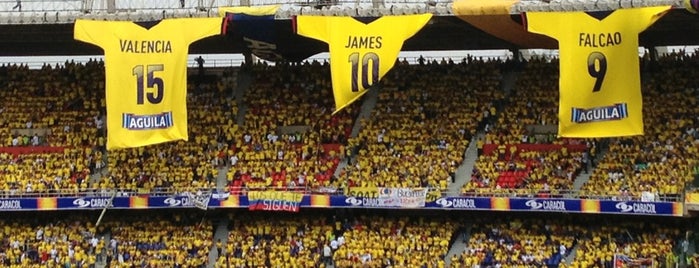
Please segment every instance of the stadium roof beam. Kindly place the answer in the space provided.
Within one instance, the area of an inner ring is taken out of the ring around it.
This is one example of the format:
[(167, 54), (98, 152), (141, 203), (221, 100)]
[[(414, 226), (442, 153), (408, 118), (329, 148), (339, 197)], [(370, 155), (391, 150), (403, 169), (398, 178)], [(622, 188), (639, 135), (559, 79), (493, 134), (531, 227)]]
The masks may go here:
[[(102, 20), (117, 20), (150, 21), (166, 18), (189, 17), (208, 17), (217, 15), (217, 7), (203, 9), (199, 8), (176, 8), (123, 10), (111, 8), (108, 3), (107, 9), (92, 9), (86, 12), (92, 5), (92, 0), (84, 0), (82, 10), (64, 11), (54, 11), (0, 12), (0, 24), (52, 24), (71, 23), (78, 18)], [(428, 0), (422, 3), (388, 3), (384, 0), (371, 0), (371, 6), (361, 5), (367, 3), (360, 2), (350, 5), (327, 5), (317, 8), (306, 5), (282, 5), (275, 18), (285, 20), (297, 15), (352, 16), (372, 16), (432, 13), (438, 16), (452, 16), (452, 1), (447, 2)], [(522, 12), (537, 11), (551, 12), (560, 11), (602, 11), (626, 8), (665, 5), (671, 5), (677, 7), (682, 7), (682, 0), (554, 0), (547, 2), (543, 0), (522, 0), (515, 4), (511, 10), (512, 14), (518, 14)]]

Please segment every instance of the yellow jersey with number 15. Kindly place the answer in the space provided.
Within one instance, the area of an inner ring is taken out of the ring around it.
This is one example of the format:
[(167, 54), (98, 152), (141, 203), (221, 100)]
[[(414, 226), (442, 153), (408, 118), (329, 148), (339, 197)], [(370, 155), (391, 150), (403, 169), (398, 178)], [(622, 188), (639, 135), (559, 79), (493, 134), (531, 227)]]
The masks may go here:
[(352, 17), (316, 16), (299, 16), (295, 18), (296, 32), (300, 35), (326, 42), (329, 46), (331, 75), (336, 108), (336, 112), (349, 105), (363, 95), (369, 88), (380, 80), (394, 65), (404, 41), (419, 31), (431, 18), (432, 14), (423, 14), (419, 15), (384, 16), (368, 23), (364, 23)]
[(186, 100), (187, 57), (190, 43), (205, 37), (221, 34), (222, 18), (164, 19), (148, 29), (132, 22), (124, 21), (108, 21), (76, 20), (74, 27), (74, 39), (100, 46), (104, 50), (105, 58), (107, 125), (108, 134), (107, 149), (138, 147), (171, 141), (188, 139)]
[(664, 6), (615, 10), (603, 18), (600, 13), (570, 12), (527, 12), (524, 16), (527, 31), (546, 35), (559, 40), (560, 71), (559, 129), (558, 135), (562, 137), (608, 137), (638, 135), (643, 135), (642, 101), (640, 83), (638, 43), (638, 34), (659, 19), (671, 7)]

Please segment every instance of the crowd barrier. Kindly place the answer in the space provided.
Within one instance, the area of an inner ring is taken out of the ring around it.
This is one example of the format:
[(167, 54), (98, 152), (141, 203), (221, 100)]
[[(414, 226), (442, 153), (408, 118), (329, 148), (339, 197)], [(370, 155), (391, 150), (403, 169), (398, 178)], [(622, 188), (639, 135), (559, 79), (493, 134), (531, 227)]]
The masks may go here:
[[(531, 151), (551, 151), (560, 150), (564, 146), (570, 151), (581, 152), (587, 150), (587, 146), (584, 144), (567, 144), (563, 145), (559, 144), (516, 144), (512, 145), (506, 145), (506, 149), (505, 152), (509, 154), (510, 146), (516, 146), (518, 150)], [(484, 144), (482, 149), (484, 154), (490, 154), (498, 149), (498, 144)]]
[[(563, 213), (618, 214), (652, 215), (663, 216), (684, 216), (684, 204), (680, 202), (652, 202), (585, 199), (543, 198), (485, 197), (442, 197), (435, 200), (426, 201), (421, 209), (458, 210), (502, 211), (556, 212)], [(0, 198), (0, 211), (33, 211), (102, 209), (106, 207), (117, 209), (151, 209), (174, 208), (192, 208), (196, 206), (187, 194), (161, 196), (139, 195), (110, 197), (106, 196), (94, 197), (47, 197), (25, 198)], [(370, 208), (379, 209), (383, 208), (400, 209), (380, 202), (376, 198), (356, 197), (342, 195), (304, 194), (297, 204), (293, 204), (303, 209), (322, 208)], [(208, 209), (233, 208), (248, 208), (250, 202), (247, 195), (233, 195), (226, 193), (215, 193), (208, 200)], [(282, 210), (281, 207), (269, 206), (262, 210)], [(269, 202), (274, 203), (275, 199)]]
[(54, 153), (62, 153), (65, 151), (65, 147), (57, 146), (17, 146), (15, 147), (0, 147), (0, 153), (4, 153), (11, 154), (15, 156), (23, 154), (31, 154)]

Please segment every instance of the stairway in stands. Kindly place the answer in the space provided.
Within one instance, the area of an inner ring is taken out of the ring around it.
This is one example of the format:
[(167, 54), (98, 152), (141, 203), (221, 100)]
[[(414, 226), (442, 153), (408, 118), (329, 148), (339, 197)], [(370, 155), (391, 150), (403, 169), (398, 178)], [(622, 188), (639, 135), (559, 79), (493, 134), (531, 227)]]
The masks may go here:
[[(362, 119), (370, 118), (378, 99), (379, 91), (382, 89), (379, 87), (374, 87), (369, 90), (363, 97), (364, 101), (363, 101), (360, 112), (356, 119), (350, 135), (351, 138), (355, 138), (359, 133), (361, 129), (361, 123)], [(338, 165), (334, 174), (337, 178), (347, 164), (347, 161), (341, 161)]]
[(446, 267), (451, 267), (451, 260), (453, 256), (457, 256), (463, 253), (466, 249), (468, 245), (468, 242), (470, 238), (470, 226), (463, 229), (461, 229), (456, 236), (448, 252), (445, 257), (445, 261)]
[(464, 155), (464, 159), (462, 163), (458, 168), (455, 174), (455, 178), (454, 183), (452, 183), (448, 186), (447, 193), (448, 196), (457, 196), (461, 194), (462, 187), (470, 181), (473, 168), (477, 159), (477, 147), (476, 143), (477, 139), (483, 137), (483, 133), (479, 132), (475, 137), (471, 139)]
[(215, 267), (216, 262), (218, 258), (218, 254), (216, 246), (216, 242), (220, 240), (223, 247), (222, 255), (225, 254), (226, 247), (225, 246), (228, 241), (228, 235), (229, 233), (228, 226), (230, 222), (229, 218), (225, 217), (221, 217), (216, 224), (215, 222), (215, 229), (211, 249), (209, 253), (209, 262), (206, 268), (211, 268)]
[(245, 94), (252, 84), (253, 80), (250, 72), (246, 70), (237, 69), (236, 83), (237, 83), (232, 96), (236, 101), (238, 109), (238, 113), (236, 116), (236, 123), (240, 126), (244, 126), (244, 120), (248, 107), (244, 100)]

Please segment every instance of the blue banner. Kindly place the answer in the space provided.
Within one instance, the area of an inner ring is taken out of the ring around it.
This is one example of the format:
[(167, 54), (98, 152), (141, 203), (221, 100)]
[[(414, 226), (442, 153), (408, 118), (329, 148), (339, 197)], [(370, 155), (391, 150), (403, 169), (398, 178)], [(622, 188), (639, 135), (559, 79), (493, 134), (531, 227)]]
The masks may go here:
[[(488, 197), (443, 197), (435, 200), (426, 201), (423, 209), (462, 210), (521, 211), (540, 212), (548, 211), (553, 212), (606, 214), (627, 214), (673, 216), (684, 216), (684, 202), (651, 202), (584, 199), (528, 198)], [(173, 196), (152, 196), (106, 197), (51, 197), (29, 198), (0, 198), (0, 211), (70, 210), (93, 210), (102, 209), (106, 207), (120, 209), (194, 208), (194, 202), (186, 195), (175, 195)], [(397, 209), (393, 204), (388, 204), (379, 198), (357, 197), (338, 195), (325, 195), (315, 194), (303, 196), (298, 204), (302, 208), (386, 208)], [(250, 203), (246, 195), (215, 194), (209, 201), (209, 208), (248, 208)]]

